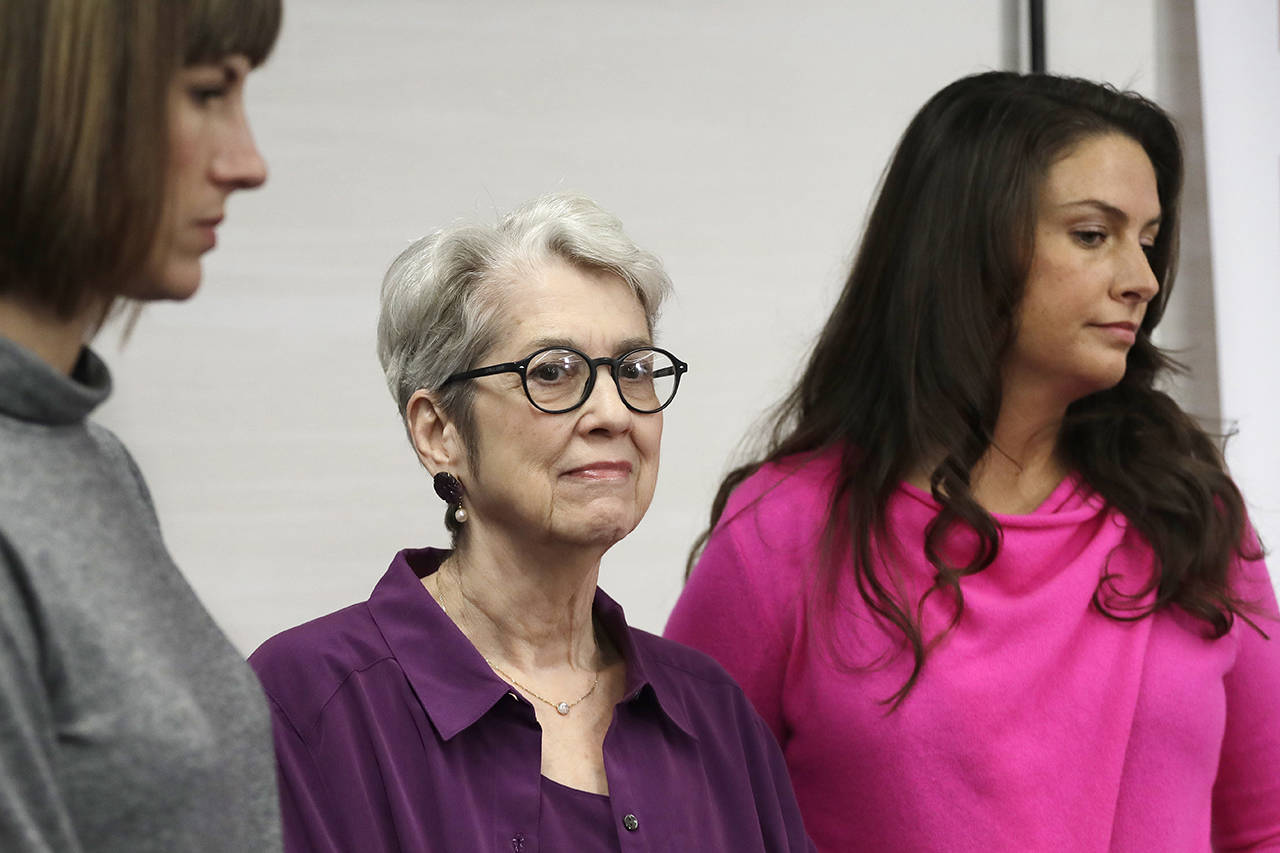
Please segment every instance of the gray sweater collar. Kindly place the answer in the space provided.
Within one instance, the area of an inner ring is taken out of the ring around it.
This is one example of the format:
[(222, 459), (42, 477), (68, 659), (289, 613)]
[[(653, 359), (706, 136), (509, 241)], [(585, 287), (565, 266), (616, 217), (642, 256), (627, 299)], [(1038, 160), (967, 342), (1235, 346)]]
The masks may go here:
[(83, 421), (93, 409), (106, 399), (111, 390), (110, 374), (105, 364), (87, 347), (83, 348), (70, 376), (64, 375), (34, 354), (0, 335), (0, 413), (19, 420), (54, 425), (68, 424)]

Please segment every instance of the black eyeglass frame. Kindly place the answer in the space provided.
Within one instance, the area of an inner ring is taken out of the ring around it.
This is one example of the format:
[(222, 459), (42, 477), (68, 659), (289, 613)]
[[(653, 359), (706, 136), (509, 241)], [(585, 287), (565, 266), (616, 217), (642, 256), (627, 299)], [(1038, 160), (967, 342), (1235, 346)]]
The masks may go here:
[[(502, 363), (460, 372), (450, 376), (441, 384), (442, 388), (454, 382), (511, 372), (519, 374), (524, 392), (530, 404), (540, 411), (550, 414), (558, 414), (570, 412), (584, 405), (593, 391), (600, 366), (608, 365), (620, 399), (628, 409), (638, 414), (653, 414), (663, 410), (673, 401), (677, 393), (682, 375), (688, 371), (688, 364), (682, 361), (665, 349), (652, 346), (635, 347), (615, 357), (592, 358), (572, 347), (560, 345), (544, 347), (518, 361)], [(565, 351), (579, 356), (588, 367), (588, 376), (581, 398), (571, 406), (557, 409), (548, 409), (535, 402), (529, 389), (527, 372), (529, 364), (540, 355), (552, 351)], [(656, 409), (642, 409), (632, 404), (622, 390), (616, 370), (633, 354), (647, 351), (658, 352), (671, 360), (673, 366), (655, 372), (655, 377), (673, 375), (674, 383), (670, 397)]]

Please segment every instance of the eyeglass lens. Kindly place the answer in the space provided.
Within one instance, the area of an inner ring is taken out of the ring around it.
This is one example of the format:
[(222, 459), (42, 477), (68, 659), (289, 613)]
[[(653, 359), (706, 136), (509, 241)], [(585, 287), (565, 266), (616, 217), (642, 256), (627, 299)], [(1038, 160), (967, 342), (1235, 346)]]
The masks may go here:
[[(552, 349), (540, 353), (528, 365), (526, 372), (526, 385), (530, 398), (537, 406), (549, 410), (560, 410), (574, 407), (582, 400), (592, 369), (580, 354), (570, 350)], [(614, 370), (616, 383), (625, 402), (639, 411), (656, 411), (668, 403), (675, 392), (677, 375), (672, 358), (657, 350), (641, 349), (630, 353)]]

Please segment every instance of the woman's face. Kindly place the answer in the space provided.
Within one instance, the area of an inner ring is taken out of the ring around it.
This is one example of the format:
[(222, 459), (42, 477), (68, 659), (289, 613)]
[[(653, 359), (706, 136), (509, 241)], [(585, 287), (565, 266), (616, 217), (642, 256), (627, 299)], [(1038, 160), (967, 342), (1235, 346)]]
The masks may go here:
[(1087, 138), (1049, 168), (1041, 192), (1031, 267), (1017, 315), (1015, 339), (1004, 366), (1005, 395), (1034, 388), (1037, 395), (1050, 394), (1057, 403), (1069, 403), (1088, 394), (1114, 386), (1124, 377), (1129, 353), (1149, 302), (1160, 289), (1146, 256), (1159, 230), (1161, 211), (1154, 168), (1141, 145), (1125, 135), (1109, 134)]
[[(519, 374), (509, 373), (475, 379), (472, 424), (476, 469), (462, 473), (470, 532), (483, 535), (487, 529), (519, 544), (608, 547), (633, 530), (648, 508), (656, 484), (663, 414), (637, 414), (624, 406), (607, 366), (602, 366), (588, 401), (568, 413), (550, 414), (535, 409), (524, 394)], [(581, 270), (557, 259), (507, 289), (503, 307), (504, 327), (498, 343), (476, 366), (519, 360), (545, 346), (565, 345), (594, 358), (617, 355), (651, 342), (645, 311), (627, 285), (615, 275)]]
[(184, 67), (174, 76), (169, 92), (170, 140), (165, 209), (144, 278), (124, 294), (137, 299), (184, 299), (192, 296), (201, 281), (201, 257), (216, 245), (216, 228), (224, 216), (227, 197), (236, 190), (259, 187), (266, 179), (266, 166), (253, 141), (245, 114), (244, 87), (251, 65), (245, 56), (231, 55), (218, 62)]

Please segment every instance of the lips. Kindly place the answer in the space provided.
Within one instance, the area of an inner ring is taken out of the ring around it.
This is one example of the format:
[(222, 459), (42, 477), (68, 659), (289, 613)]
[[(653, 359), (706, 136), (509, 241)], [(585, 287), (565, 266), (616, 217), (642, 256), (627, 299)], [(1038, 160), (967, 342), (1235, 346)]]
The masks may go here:
[(1101, 324), (1091, 324), (1096, 328), (1101, 330), (1117, 340), (1131, 345), (1136, 342), (1136, 334), (1138, 327), (1136, 323), (1125, 321), (1120, 322)]
[(195, 225), (201, 236), (201, 251), (208, 251), (215, 247), (217, 242), (217, 236), (216, 229), (223, 219), (222, 215), (195, 220)]
[(564, 475), (589, 479), (614, 479), (626, 477), (631, 473), (633, 465), (626, 461), (599, 461), (585, 464), (565, 472)]

